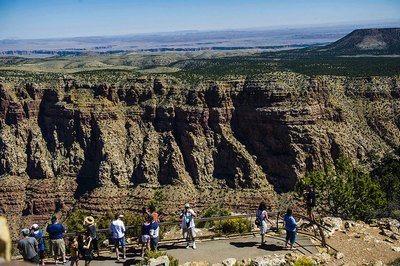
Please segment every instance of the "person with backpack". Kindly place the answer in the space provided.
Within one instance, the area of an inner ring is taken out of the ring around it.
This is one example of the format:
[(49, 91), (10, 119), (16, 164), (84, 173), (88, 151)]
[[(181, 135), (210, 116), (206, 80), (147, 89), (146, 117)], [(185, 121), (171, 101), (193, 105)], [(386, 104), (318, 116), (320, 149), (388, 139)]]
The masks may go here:
[(257, 211), (256, 212), (256, 222), (255, 220), (256, 225), (260, 228), (261, 240), (261, 245), (265, 245), (266, 243), (265, 239), (265, 235), (267, 231), (267, 220), (272, 226), (273, 224), (268, 218), (266, 202), (262, 201), (259, 206)]
[(91, 242), (93, 246), (93, 249), (96, 253), (97, 257), (99, 257), (99, 251), (98, 242), (99, 240), (97, 235), (96, 224), (94, 218), (91, 216), (87, 216), (84, 220), (84, 224), (86, 227), (86, 232), (91, 238)]
[(41, 265), (44, 265), (45, 249), (45, 243), (43, 238), (44, 234), (43, 230), (39, 228), (38, 224), (33, 224), (30, 229), (31, 229), (31, 233), (30, 236), (35, 238), (37, 240), (38, 244), (38, 253)]

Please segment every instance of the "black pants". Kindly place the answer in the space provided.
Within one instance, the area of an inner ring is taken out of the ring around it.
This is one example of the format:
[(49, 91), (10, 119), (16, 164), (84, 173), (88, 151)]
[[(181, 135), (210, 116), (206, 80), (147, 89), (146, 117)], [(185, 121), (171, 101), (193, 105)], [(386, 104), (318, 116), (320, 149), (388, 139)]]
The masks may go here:
[(159, 237), (155, 237), (157, 238), (151, 238), (150, 242), (151, 250), (158, 250), (158, 247)]

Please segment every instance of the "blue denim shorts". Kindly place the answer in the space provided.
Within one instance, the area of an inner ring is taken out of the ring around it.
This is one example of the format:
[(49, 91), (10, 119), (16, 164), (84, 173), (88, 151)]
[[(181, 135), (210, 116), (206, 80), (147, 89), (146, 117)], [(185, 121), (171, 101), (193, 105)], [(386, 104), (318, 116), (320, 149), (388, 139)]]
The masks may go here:
[(117, 248), (118, 248), (120, 244), (122, 248), (125, 248), (126, 246), (125, 237), (121, 237), (123, 238), (116, 238), (115, 240), (114, 247)]

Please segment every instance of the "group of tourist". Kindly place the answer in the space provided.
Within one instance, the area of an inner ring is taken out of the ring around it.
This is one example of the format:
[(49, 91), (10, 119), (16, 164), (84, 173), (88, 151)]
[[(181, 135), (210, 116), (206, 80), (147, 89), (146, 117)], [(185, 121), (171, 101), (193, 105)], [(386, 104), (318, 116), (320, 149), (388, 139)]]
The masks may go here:
[[(293, 210), (290, 208), (288, 208), (283, 218), (285, 226), (286, 235), (286, 239), (284, 249), (296, 250), (297, 249), (293, 246), (296, 240), (297, 230), (297, 225), (296, 221), (293, 216)], [(265, 239), (265, 235), (267, 231), (268, 227), (267, 226), (267, 222), (273, 225), (273, 223), (268, 219), (267, 206), (265, 202), (261, 202), (257, 211), (256, 212), (256, 225), (259, 227), (261, 236), (261, 245), (266, 245)], [(310, 221), (314, 221), (314, 217), (313, 210), (316, 205), (316, 198), (314, 190), (312, 186), (308, 186), (306, 191), (304, 191), (304, 196), (306, 201), (307, 213), (308, 217)]]
[[(69, 237), (68, 244), (71, 266), (75, 265), (79, 266), (80, 257), (85, 259), (85, 266), (89, 266), (92, 260), (94, 251), (99, 256), (98, 238), (96, 230), (95, 219), (91, 216), (86, 216), (83, 222), (86, 229), (85, 233)], [(18, 248), (25, 261), (34, 263), (44, 265), (45, 246), (44, 233), (37, 224), (33, 224), (30, 229), (23, 229), (20, 233), (24, 236), (18, 243)], [(141, 243), (141, 256), (143, 257), (146, 250), (157, 250), (159, 239), (159, 216), (154, 207), (155, 206), (151, 206), (148, 211), (143, 207), (143, 222), (141, 230), (141, 237), (138, 239)], [(66, 246), (64, 240), (64, 234), (66, 230), (63, 225), (57, 222), (57, 218), (52, 216), (51, 224), (47, 226), (46, 230), (49, 239), (51, 252), (57, 265), (58, 258), (61, 258), (61, 263), (66, 264)], [(110, 227), (110, 238), (113, 239), (117, 262), (121, 259), (120, 246), (122, 249), (122, 258), (126, 260), (126, 239), (125, 241), (126, 229), (123, 221), (124, 216), (121, 214), (115, 216), (115, 220), (112, 221)], [(197, 215), (187, 202), (180, 214), (182, 231), (183, 236), (186, 240), (186, 249), (190, 248), (190, 243), (192, 240), (192, 248), (196, 250), (196, 232), (194, 219)], [(297, 224), (294, 218), (292, 209), (288, 208), (284, 217), (286, 236), (285, 249), (296, 249), (293, 245), (296, 240), (296, 230)], [(265, 202), (261, 202), (256, 213), (256, 225), (259, 227), (261, 235), (261, 245), (265, 245), (265, 235), (267, 231), (267, 223), (274, 224), (268, 219), (267, 206)], [(312, 221), (314, 218), (312, 211), (316, 203), (314, 189), (310, 186), (305, 193), (308, 217)]]

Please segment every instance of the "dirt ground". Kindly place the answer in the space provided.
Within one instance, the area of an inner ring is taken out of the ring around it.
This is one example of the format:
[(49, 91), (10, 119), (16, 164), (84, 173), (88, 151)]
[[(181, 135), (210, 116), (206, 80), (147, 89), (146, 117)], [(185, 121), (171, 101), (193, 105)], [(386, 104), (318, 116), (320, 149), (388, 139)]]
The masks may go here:
[(373, 227), (360, 222), (354, 224), (354, 226), (346, 230), (340, 230), (335, 232), (334, 235), (327, 239), (327, 243), (344, 255), (342, 259), (336, 260), (328, 265), (372, 265), (376, 266), (390, 263), (400, 257), (400, 241), (389, 238), (380, 234), (380, 229), (377, 227)]

